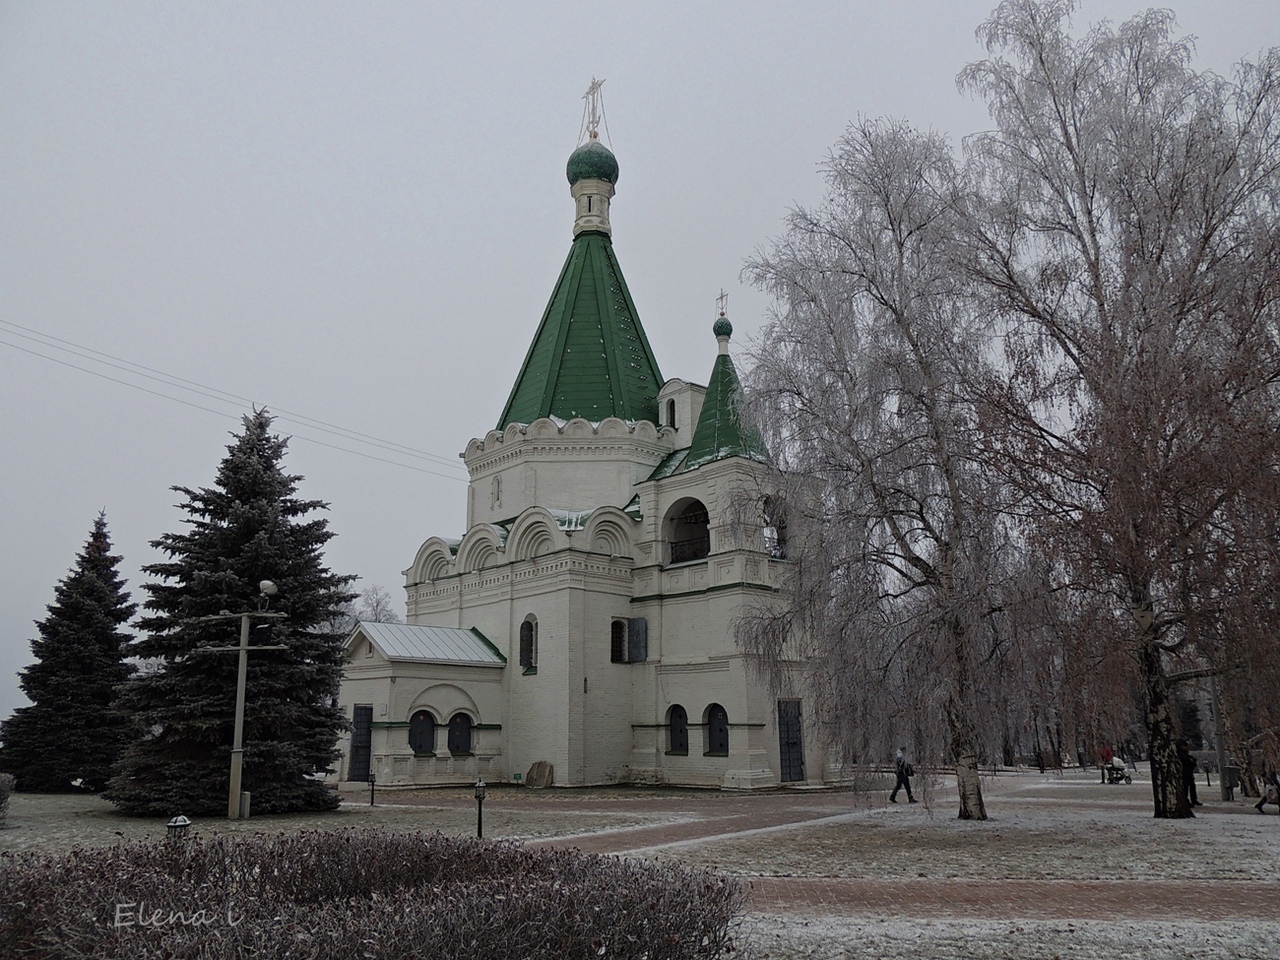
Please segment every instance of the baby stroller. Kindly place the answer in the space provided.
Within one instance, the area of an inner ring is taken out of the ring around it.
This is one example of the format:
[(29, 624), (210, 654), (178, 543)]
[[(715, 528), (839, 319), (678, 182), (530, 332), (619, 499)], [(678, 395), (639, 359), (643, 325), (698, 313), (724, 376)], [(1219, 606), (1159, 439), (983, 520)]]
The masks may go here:
[(1132, 778), (1127, 769), (1124, 761), (1117, 757), (1113, 757), (1105, 767), (1106, 779), (1107, 784), (1117, 784), (1121, 783), (1128, 784), (1132, 784)]

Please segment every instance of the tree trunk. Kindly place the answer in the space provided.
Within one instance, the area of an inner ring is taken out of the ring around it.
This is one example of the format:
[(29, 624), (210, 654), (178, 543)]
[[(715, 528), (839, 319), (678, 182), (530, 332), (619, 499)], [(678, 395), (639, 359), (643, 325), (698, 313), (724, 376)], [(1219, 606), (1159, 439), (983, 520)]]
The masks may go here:
[(956, 671), (955, 686), (947, 701), (946, 712), (951, 738), (951, 750), (954, 758), (959, 798), (958, 818), (964, 820), (987, 820), (981, 788), (972, 712), (967, 702), (967, 694), (972, 689), (969, 674), (965, 632), (960, 624), (953, 624), (952, 629)]
[(1173, 721), (1160, 648), (1152, 631), (1148, 628), (1141, 639), (1142, 644), (1140, 657), (1146, 694), (1146, 720), (1155, 818), (1188, 818), (1192, 812), (1187, 800), (1181, 765), (1176, 754), (1173, 733)]
[(977, 753), (974, 747), (974, 740), (972, 726), (965, 717), (957, 729), (953, 717), (952, 740), (951, 746), (955, 759), (955, 766), (959, 799), (958, 818), (964, 820), (986, 820), (987, 816), (981, 790)]

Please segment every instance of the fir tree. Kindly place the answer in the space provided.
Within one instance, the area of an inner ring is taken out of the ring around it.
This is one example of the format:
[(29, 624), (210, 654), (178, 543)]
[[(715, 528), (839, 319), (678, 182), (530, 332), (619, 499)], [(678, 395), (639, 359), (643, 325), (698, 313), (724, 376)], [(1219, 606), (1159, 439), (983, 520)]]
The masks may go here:
[(69, 575), (55, 586), (55, 601), (47, 607), (48, 617), (36, 623), (40, 638), (30, 641), (36, 662), (20, 672), (20, 686), (33, 704), (19, 708), (0, 727), (0, 771), (15, 774), (19, 791), (64, 792), (79, 789), (100, 790), (107, 785), (110, 770), (129, 737), (129, 724), (113, 706), (116, 688), (133, 673), (123, 653), (129, 638), (120, 629), (136, 612), (117, 570), (121, 557), (112, 555), (105, 517), (100, 512), (84, 547)]
[[(157, 580), (143, 585), (148, 597), (139, 627), (146, 633), (131, 649), (136, 655), (162, 660), (162, 668), (125, 685), (120, 703), (148, 733), (127, 749), (105, 795), (127, 813), (147, 815), (212, 814), (226, 810), (234, 716), (238, 656), (205, 648), (238, 644), (240, 620), (219, 615), (259, 609), (259, 582), (270, 579), (279, 587), (271, 609), (288, 617), (272, 621), (271, 642), (287, 649), (255, 651), (248, 656), (242, 788), (252, 794), (254, 811), (266, 813), (336, 808), (338, 796), (312, 777), (327, 770), (337, 757), (336, 740), (345, 723), (336, 700), (343, 667), (342, 636), (325, 629), (353, 597), (348, 587), (354, 577), (334, 575), (323, 563), (322, 548), (332, 536), (325, 518), (314, 516), (328, 504), (294, 497), (300, 477), (284, 473), (281, 464), (288, 440), (270, 433), (272, 417), (262, 410), (246, 417), (220, 465), (215, 488), (172, 488), (185, 497), (186, 533), (167, 533), (151, 544), (169, 559), (143, 568)], [(263, 645), (262, 630), (256, 630), (252, 645)]]

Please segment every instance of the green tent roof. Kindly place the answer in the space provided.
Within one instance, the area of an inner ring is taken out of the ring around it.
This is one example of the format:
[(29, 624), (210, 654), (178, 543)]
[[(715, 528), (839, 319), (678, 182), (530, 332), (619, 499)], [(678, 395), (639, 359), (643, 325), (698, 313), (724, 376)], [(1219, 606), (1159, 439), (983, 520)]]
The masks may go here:
[(742, 389), (733, 363), (727, 352), (717, 356), (690, 447), (677, 472), (683, 473), (708, 463), (732, 457), (743, 457), (764, 462), (769, 459), (764, 442), (754, 429), (742, 423), (737, 411)]
[(634, 306), (608, 236), (590, 231), (577, 235), (498, 424), (500, 430), (512, 423), (529, 423), (541, 417), (554, 417), (565, 421), (578, 416), (597, 423), (610, 416), (625, 420), (658, 422), (657, 392), (664, 382)]

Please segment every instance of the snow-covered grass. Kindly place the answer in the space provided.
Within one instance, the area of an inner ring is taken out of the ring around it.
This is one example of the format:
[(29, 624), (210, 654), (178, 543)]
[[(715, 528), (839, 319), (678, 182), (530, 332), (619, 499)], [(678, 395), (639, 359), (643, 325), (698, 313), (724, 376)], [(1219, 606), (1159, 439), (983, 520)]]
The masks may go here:
[[(220, 816), (193, 817), (192, 835), (274, 833), (301, 830), (339, 830), (359, 827), (401, 831), (420, 830), (455, 836), (475, 835), (477, 816), (476, 805), (470, 789), (427, 791), (412, 794), (388, 790), (378, 793), (376, 807), (368, 804), (367, 794), (345, 794), (341, 808), (330, 812), (288, 815), (264, 815), (241, 821), (229, 821)], [(87, 847), (110, 845), (122, 840), (146, 840), (164, 837), (166, 818), (138, 818), (124, 815), (105, 800), (90, 794), (14, 794), (6, 829), (0, 829), (0, 851), (66, 852), (76, 846)], [(536, 795), (505, 791), (485, 802), (484, 833), (490, 839), (532, 840), (576, 833), (593, 833), (681, 820), (686, 815), (676, 812), (638, 810), (623, 802), (610, 804), (594, 803), (588, 808), (572, 805), (572, 795), (561, 792)]]
[(939, 960), (1271, 960), (1276, 957), (1280, 923), (1216, 922), (1211, 923), (1099, 921), (1091, 924), (1056, 921), (970, 921), (828, 918), (796, 920), (783, 917), (753, 915), (745, 919), (740, 930), (743, 960)]
[(842, 817), (661, 848), (653, 852), (734, 874), (885, 878), (1046, 879), (1072, 880), (1215, 879), (1258, 878), (1262, 863), (1280, 864), (1280, 817), (1258, 815), (1249, 801), (1207, 802), (1195, 820), (1154, 820), (1149, 783), (1109, 786), (1087, 781), (1088, 774), (1009, 775), (983, 780), (989, 819), (983, 822), (957, 820), (953, 794), (945, 781), (932, 789), (929, 804), (865, 805)]
[[(978, 823), (958, 821), (953, 786), (943, 778), (924, 788), (925, 804), (887, 803), (887, 787), (867, 793), (806, 791), (756, 796), (709, 792), (615, 788), (605, 790), (497, 791), (485, 805), (485, 836), (526, 839), (605, 837), (605, 849), (631, 856), (670, 858), (740, 876), (913, 880), (1038, 881), (1145, 880), (1218, 882), (1241, 889), (1264, 883), (1274, 892), (1277, 920), (1151, 921), (1138, 904), (1125, 912), (1141, 922), (1102, 917), (1097, 923), (1039, 920), (1016, 916), (938, 915), (918, 906), (887, 916), (850, 908), (759, 909), (742, 920), (739, 955), (754, 960), (899, 958), (915, 960), (1123, 960), (1280, 958), (1280, 815), (1258, 815), (1249, 800), (1219, 801), (1217, 787), (1199, 786), (1204, 805), (1192, 821), (1154, 820), (1149, 781), (1140, 773), (1132, 785), (1101, 785), (1094, 770), (1056, 775), (1023, 772), (983, 778), (989, 821)], [(212, 817), (197, 821), (197, 831), (246, 832), (360, 826), (470, 834), (475, 828), (475, 804), (468, 790), (378, 793), (378, 806), (369, 809), (365, 792), (345, 793), (343, 809), (328, 814), (261, 818), (235, 823)], [(19, 794), (14, 797), (9, 829), (0, 831), (0, 850), (59, 850), (163, 833), (163, 823), (123, 817), (93, 796), (43, 797)], [(649, 829), (635, 835), (632, 828), (664, 826), (678, 830), (667, 843)], [(775, 826), (780, 809), (797, 822)], [(699, 825), (701, 837), (682, 840), (691, 825)]]
[(749, 835), (683, 843), (650, 852), (744, 876), (1014, 880), (1248, 880), (1269, 886), (1275, 893), (1277, 922), (1238, 919), (1218, 922), (1168, 921), (1157, 922), (1102, 918), (1097, 923), (999, 918), (976, 920), (944, 917), (826, 916), (800, 911), (748, 914), (741, 928), (742, 955), (753, 960), (864, 960), (906, 957), (918, 960), (1262, 960), (1280, 956), (1280, 886), (1275, 877), (1280, 860), (1280, 817), (1257, 815), (1250, 801), (1219, 802), (1217, 789), (1200, 788), (1204, 804), (1193, 821), (1154, 820), (1149, 782), (1109, 786), (1091, 780), (1089, 774), (1023, 774), (984, 779), (989, 819), (981, 824), (957, 820), (953, 792), (945, 781), (933, 785), (929, 805), (888, 805), (882, 796), (836, 820), (755, 831)]

